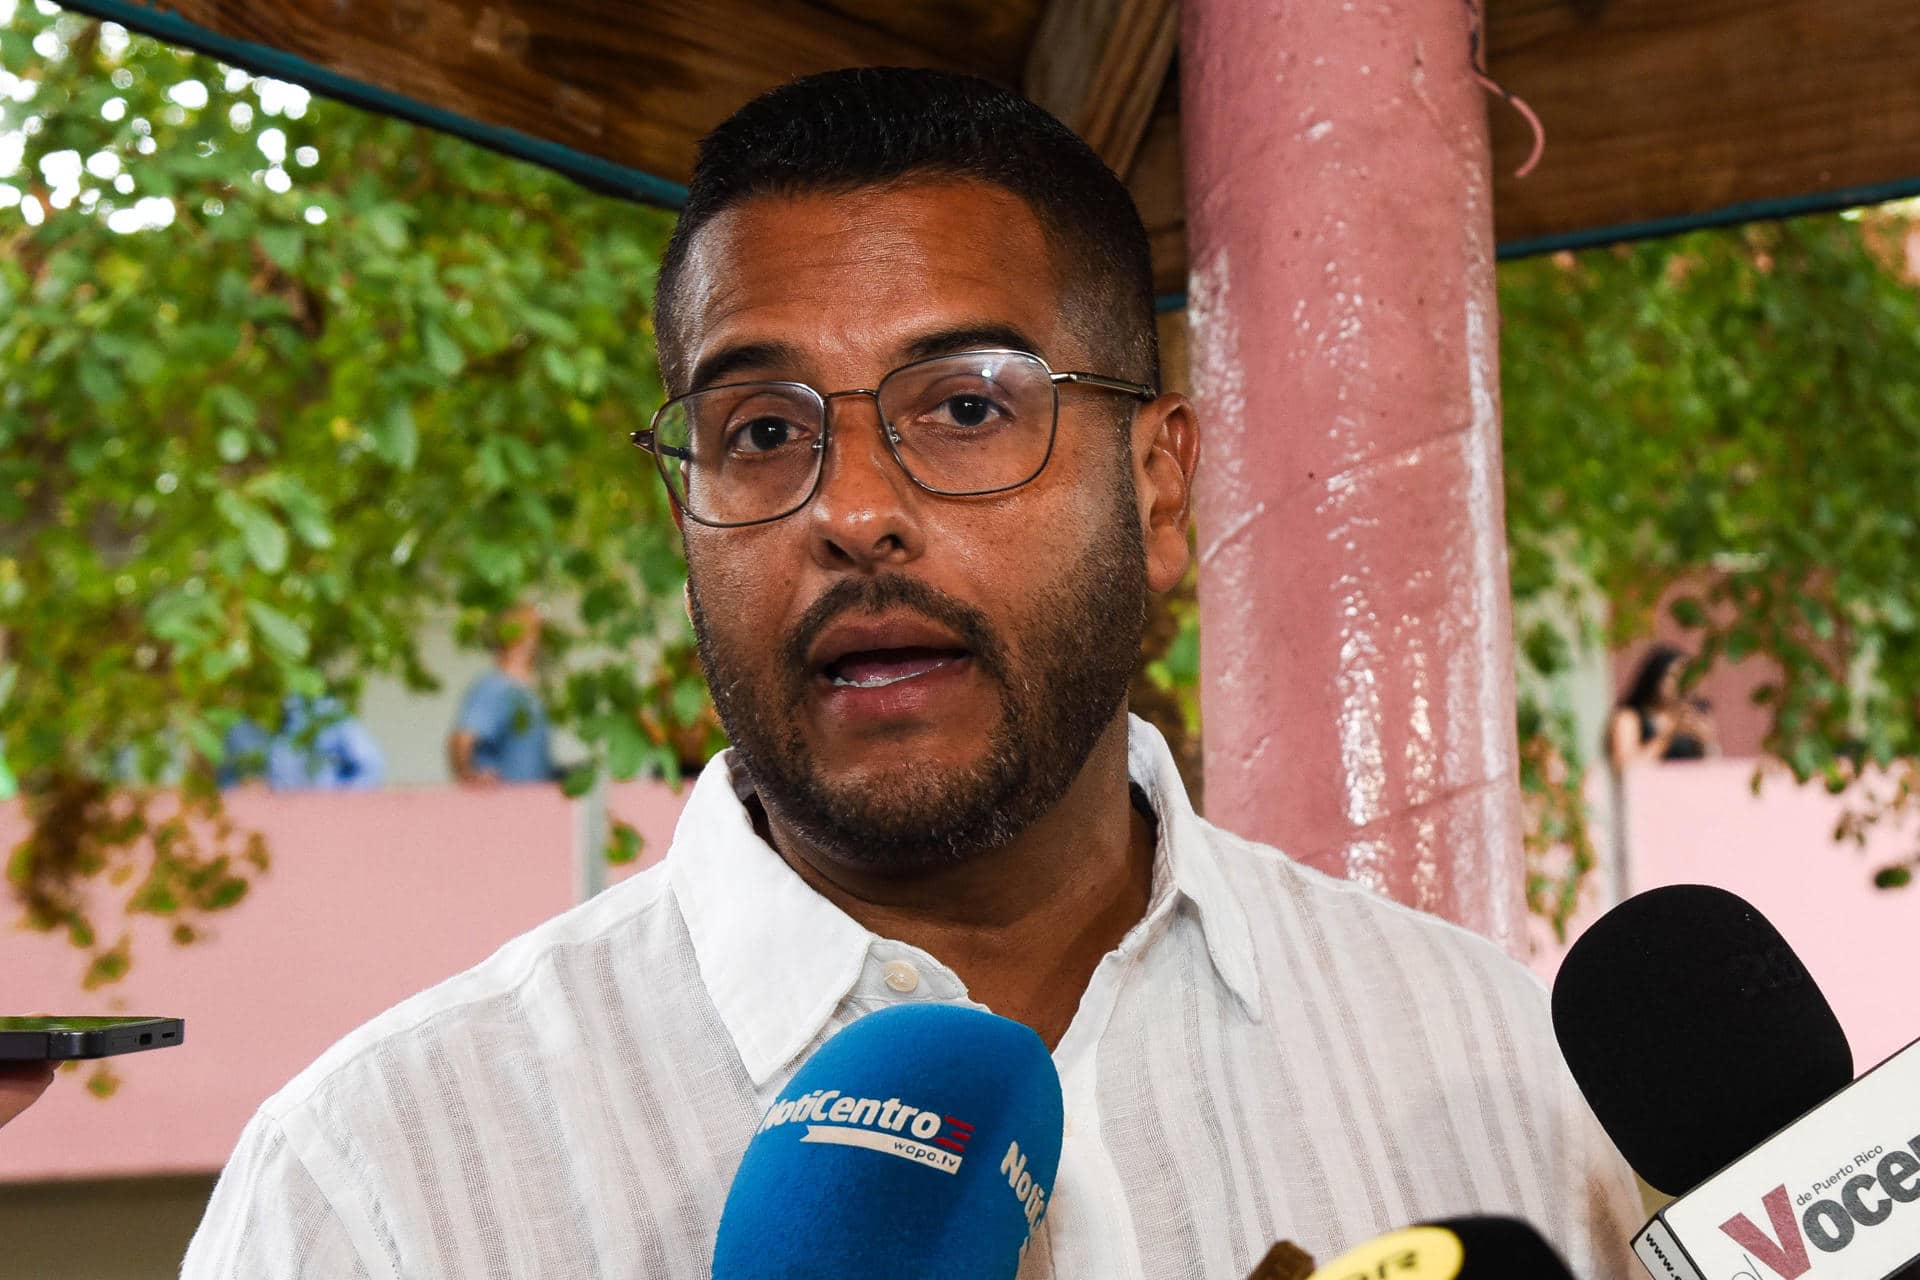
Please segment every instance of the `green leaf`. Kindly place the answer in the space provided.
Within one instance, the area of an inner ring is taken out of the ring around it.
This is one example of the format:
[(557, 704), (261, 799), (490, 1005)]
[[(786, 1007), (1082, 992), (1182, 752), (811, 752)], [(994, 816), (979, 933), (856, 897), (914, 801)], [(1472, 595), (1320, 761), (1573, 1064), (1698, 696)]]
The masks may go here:
[(1896, 865), (1880, 869), (1873, 878), (1874, 887), (1881, 889), (1894, 889), (1906, 887), (1912, 882), (1913, 872), (1909, 866)]
[(231, 425), (246, 429), (257, 427), (259, 420), (259, 410), (254, 400), (238, 387), (227, 383), (218, 383), (209, 387), (204, 396), (210, 411)]
[(614, 780), (627, 780), (639, 773), (645, 760), (650, 743), (637, 724), (629, 717), (617, 717), (610, 722), (606, 739), (608, 772)]
[(256, 233), (256, 237), (263, 251), (269, 259), (284, 270), (290, 271), (298, 267), (304, 247), (305, 235), (299, 227), (262, 227)]
[(674, 718), (680, 724), (693, 724), (704, 714), (709, 702), (709, 694), (703, 681), (696, 677), (690, 677), (676, 683), (672, 691), (670, 702)]
[(268, 646), (285, 657), (297, 660), (306, 659), (310, 650), (310, 641), (305, 629), (291, 617), (262, 600), (250, 599), (245, 602), (244, 608), (255, 629)]
[(636, 828), (626, 823), (616, 821), (610, 828), (606, 857), (609, 863), (617, 865), (630, 863), (637, 860), (645, 843)]
[(131, 966), (130, 940), (123, 935), (114, 948), (93, 956), (83, 977), (82, 985), (85, 990), (92, 991), (119, 981), (125, 977)]
[(379, 246), (387, 252), (397, 253), (406, 248), (408, 240), (408, 229), (404, 206), (396, 204), (386, 204), (369, 212), (367, 219), (368, 226)]
[(206, 910), (220, 910), (229, 908), (237, 904), (245, 896), (249, 889), (249, 882), (235, 877), (229, 877), (218, 882), (204, 895), (200, 905)]
[(411, 406), (403, 400), (398, 400), (390, 404), (372, 431), (372, 440), (378, 457), (403, 471), (411, 471), (418, 457), (419, 437)]
[(80, 364), (78, 370), (78, 381), (81, 388), (91, 399), (100, 404), (111, 404), (120, 399), (122, 392), (120, 381), (110, 366), (100, 360), (87, 360)]
[(579, 372), (571, 357), (558, 345), (549, 344), (542, 349), (542, 363), (550, 378), (563, 389), (572, 390), (579, 384)]
[(192, 717), (183, 720), (179, 725), (180, 733), (194, 750), (205, 760), (219, 761), (224, 754), (223, 733), (200, 717)]
[(465, 356), (457, 342), (436, 321), (428, 320), (422, 325), (421, 338), (425, 355), (431, 367), (444, 377), (451, 378), (460, 373), (465, 365)]
[(128, 903), (129, 912), (168, 916), (176, 914), (179, 910), (178, 898), (167, 883), (156, 880), (151, 882)]
[(216, 498), (216, 510), (240, 533), (248, 556), (261, 571), (270, 574), (277, 574), (286, 568), (289, 548), (287, 532), (269, 511), (227, 489)]
[(334, 533), (320, 500), (300, 482), (281, 473), (272, 478), (279, 480), (268, 489), (280, 505), (296, 537), (307, 546), (317, 549), (325, 549), (334, 545)]
[[(0, 27), (0, 64), (9, 67), (28, 67), (39, 61), (39, 56), (32, 43), (32, 35), (24, 31)], [(30, 103), (35, 100), (32, 92), (25, 100)]]

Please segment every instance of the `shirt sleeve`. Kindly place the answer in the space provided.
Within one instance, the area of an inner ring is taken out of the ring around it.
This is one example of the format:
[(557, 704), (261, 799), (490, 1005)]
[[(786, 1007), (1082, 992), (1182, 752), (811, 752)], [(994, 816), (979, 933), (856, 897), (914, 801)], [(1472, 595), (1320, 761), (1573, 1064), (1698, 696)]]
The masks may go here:
[(275, 1123), (264, 1115), (256, 1115), (246, 1128), (232, 1157), (221, 1175), (182, 1264), (181, 1280), (376, 1280), (390, 1280), (391, 1268), (369, 1266), (355, 1249), (344, 1222)]
[(509, 727), (512, 708), (508, 690), (499, 682), (482, 677), (469, 687), (463, 699), (453, 731), (471, 734), (477, 741), (492, 742), (503, 736)]

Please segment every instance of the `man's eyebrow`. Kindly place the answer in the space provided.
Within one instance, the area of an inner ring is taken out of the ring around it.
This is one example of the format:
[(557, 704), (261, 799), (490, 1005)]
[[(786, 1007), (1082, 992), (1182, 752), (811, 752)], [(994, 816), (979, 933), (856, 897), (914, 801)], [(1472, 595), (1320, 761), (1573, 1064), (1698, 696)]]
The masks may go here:
[(802, 363), (802, 356), (795, 346), (777, 341), (755, 341), (727, 346), (702, 358), (694, 367), (686, 391), (697, 391), (717, 384), (729, 376), (742, 370), (775, 368), (794, 369)]
[[(960, 324), (918, 336), (898, 349), (901, 364), (969, 350), (1008, 348), (1042, 355), (1031, 335), (1015, 326), (999, 323)], [(791, 343), (770, 340), (745, 342), (726, 346), (697, 361), (686, 388), (689, 393), (719, 384), (740, 371), (773, 369), (796, 370), (805, 363), (803, 352)]]
[(1008, 348), (1043, 356), (1037, 344), (1030, 335), (1014, 326), (997, 323), (959, 325), (917, 337), (902, 348), (903, 361), (909, 362), (962, 351), (995, 348)]

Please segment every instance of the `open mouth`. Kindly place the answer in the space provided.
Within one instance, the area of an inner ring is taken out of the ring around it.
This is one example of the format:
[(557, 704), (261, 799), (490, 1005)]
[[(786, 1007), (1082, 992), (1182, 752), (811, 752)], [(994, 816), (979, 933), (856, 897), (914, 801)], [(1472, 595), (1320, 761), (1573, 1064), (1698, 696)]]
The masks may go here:
[(962, 649), (907, 646), (901, 647), (854, 650), (833, 659), (822, 668), (821, 673), (835, 688), (877, 689), (920, 677), (948, 668), (966, 659), (968, 653)]

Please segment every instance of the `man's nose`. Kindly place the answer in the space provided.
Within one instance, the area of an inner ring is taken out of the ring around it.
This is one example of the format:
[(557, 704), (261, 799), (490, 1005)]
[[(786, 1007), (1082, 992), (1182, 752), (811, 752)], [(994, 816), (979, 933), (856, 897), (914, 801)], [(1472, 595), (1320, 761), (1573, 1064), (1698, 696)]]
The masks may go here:
[(891, 452), (875, 398), (870, 395), (836, 396), (827, 402), (830, 425), (820, 481), (806, 511), (810, 553), (821, 567), (837, 571), (864, 570), (907, 563), (924, 551), (924, 537), (919, 518), (921, 493)]

